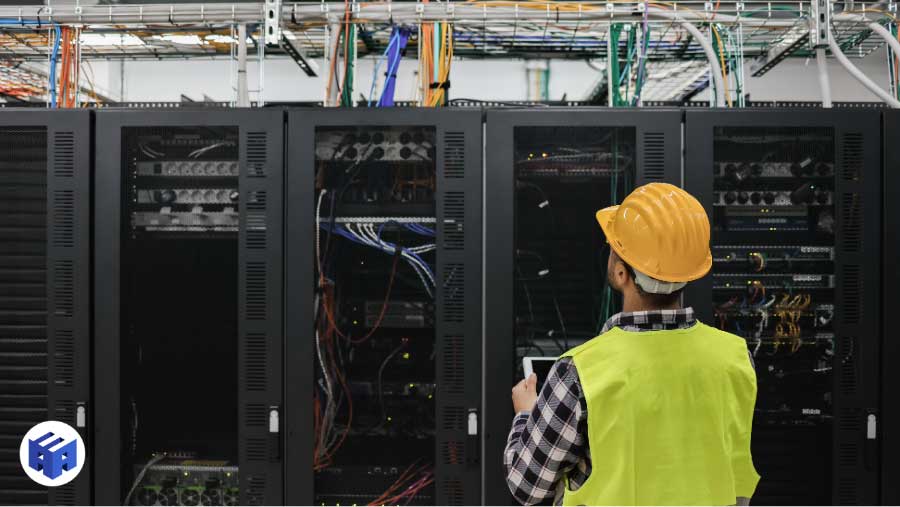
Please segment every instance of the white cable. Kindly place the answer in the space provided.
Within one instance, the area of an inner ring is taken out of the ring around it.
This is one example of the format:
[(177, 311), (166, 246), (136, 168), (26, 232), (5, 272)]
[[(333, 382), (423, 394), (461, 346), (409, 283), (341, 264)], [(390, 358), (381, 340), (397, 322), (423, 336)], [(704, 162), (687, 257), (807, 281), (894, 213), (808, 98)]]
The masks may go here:
[(322, 189), (320, 193), (316, 208), (316, 234), (315, 241), (316, 263), (318, 267), (320, 276), (324, 277), (322, 270), (320, 246), (321, 218), (321, 205), (327, 192), (327, 189)]
[[(430, 287), (435, 285), (434, 280), (426, 266), (420, 261), (401, 248), (401, 254), (413, 268), (420, 279), (429, 297), (434, 297)], [(377, 247), (390, 254), (394, 254), (395, 249), (385, 244), (379, 240), (372, 224), (358, 224), (360, 231)]]
[(890, 95), (890, 94), (875, 83), (850, 62), (834, 39), (833, 32), (829, 30), (828, 37), (828, 43), (832, 53), (846, 70), (863, 85), (887, 104), (893, 108), (900, 108), (900, 101)]
[[(360, 230), (370, 241), (370, 243), (388, 253), (395, 254), (395, 248), (388, 245), (378, 238), (376, 233), (372, 224), (358, 224)], [(405, 249), (401, 248), (401, 255), (416, 268), (417, 273), (422, 279), (422, 271), (428, 279), (433, 287), (435, 282), (429, 271), (426, 267), (421, 265), (420, 261), (408, 253)], [(432, 293), (428, 288), (428, 284), (423, 281), (429, 294), (432, 297)]]
[(326, 386), (326, 405), (322, 422), (321, 434), (319, 438), (320, 442), (324, 443), (326, 439), (328, 424), (326, 424), (331, 408), (333, 402), (331, 381), (322, 356), (321, 343), (320, 337), (318, 331), (315, 332), (316, 346), (316, 352), (319, 363), (322, 370), (324, 379)]
[[(411, 265), (422, 282), (427, 294), (431, 297), (434, 297), (429, 285), (428, 280), (434, 285), (434, 281), (427, 269), (420, 265), (418, 260), (407, 253), (401, 250), (401, 254), (406, 261)], [(357, 224), (360, 228), (360, 232), (353, 228), (353, 224), (344, 224), (346, 230), (361, 242), (368, 245), (390, 254), (394, 254), (394, 249), (383, 245), (363, 233), (365, 224)]]
[(216, 143), (193, 151), (189, 153), (188, 158), (197, 158), (207, 152), (216, 148), (226, 145), (228, 143), (223, 142), (219, 142), (221, 143)]
[(242, 23), (238, 25), (237, 70), (237, 85), (235, 106), (239, 107), (250, 107), (249, 91), (247, 77), (247, 25)]
[(822, 104), (823, 108), (832, 108), (832, 102), (830, 84), (828, 73), (825, 48), (816, 48), (816, 59), (820, 86), (822, 99)]
[(149, 460), (144, 466), (138, 475), (135, 479), (133, 484), (125, 498), (123, 505), (130, 505), (130, 499), (133, 493), (142, 480), (149, 468), (166, 457), (165, 454), (158, 454)]
[(714, 84), (715, 100), (715, 106), (720, 107), (725, 107), (725, 96), (724, 92), (725, 88), (722, 70), (715, 52), (709, 40), (695, 27), (693, 23), (686, 21), (682, 16), (672, 13), (660, 10), (654, 9), (653, 14), (679, 22), (694, 38), (700, 44), (704, 51), (708, 60)]

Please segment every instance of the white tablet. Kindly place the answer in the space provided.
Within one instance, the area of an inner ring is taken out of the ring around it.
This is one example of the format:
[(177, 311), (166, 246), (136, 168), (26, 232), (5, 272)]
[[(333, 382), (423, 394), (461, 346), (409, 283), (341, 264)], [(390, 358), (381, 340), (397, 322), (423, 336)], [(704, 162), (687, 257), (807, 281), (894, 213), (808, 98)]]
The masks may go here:
[(540, 391), (542, 386), (548, 375), (551, 369), (551, 368), (558, 358), (556, 357), (523, 357), (523, 366), (525, 377), (526, 379), (534, 372), (537, 376), (537, 391)]

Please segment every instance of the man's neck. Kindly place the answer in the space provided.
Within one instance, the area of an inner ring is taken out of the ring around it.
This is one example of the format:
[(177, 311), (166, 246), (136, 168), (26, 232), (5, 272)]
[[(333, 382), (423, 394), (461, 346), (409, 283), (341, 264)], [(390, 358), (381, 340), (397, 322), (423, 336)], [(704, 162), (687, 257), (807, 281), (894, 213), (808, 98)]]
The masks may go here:
[(630, 313), (644, 311), (673, 310), (677, 310), (682, 308), (682, 306), (678, 300), (674, 304), (665, 306), (658, 306), (647, 304), (640, 296), (630, 297), (626, 295), (623, 299), (623, 306), (622, 311), (626, 313)]

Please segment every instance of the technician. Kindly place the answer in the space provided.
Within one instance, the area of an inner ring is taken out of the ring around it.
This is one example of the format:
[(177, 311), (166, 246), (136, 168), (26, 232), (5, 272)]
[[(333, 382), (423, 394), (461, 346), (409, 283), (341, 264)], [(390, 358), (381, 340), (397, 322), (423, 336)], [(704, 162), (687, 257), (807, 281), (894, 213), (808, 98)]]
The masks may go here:
[(680, 294), (686, 283), (703, 277), (711, 269), (710, 226), (704, 207), (687, 192), (670, 184), (652, 183), (638, 188), (620, 204), (596, 212), (596, 217), (611, 248), (607, 270), (610, 286), (623, 295), (623, 310), (606, 321), (600, 335), (567, 352), (555, 363), (538, 396), (534, 374), (511, 389), (515, 415), (504, 455), (508, 488), (521, 504), (534, 504), (553, 498), (556, 505), (714, 505), (747, 504), (759, 480), (751, 458), (750, 439), (756, 392), (755, 372), (744, 339), (707, 326), (695, 319), (691, 308), (680, 306)]

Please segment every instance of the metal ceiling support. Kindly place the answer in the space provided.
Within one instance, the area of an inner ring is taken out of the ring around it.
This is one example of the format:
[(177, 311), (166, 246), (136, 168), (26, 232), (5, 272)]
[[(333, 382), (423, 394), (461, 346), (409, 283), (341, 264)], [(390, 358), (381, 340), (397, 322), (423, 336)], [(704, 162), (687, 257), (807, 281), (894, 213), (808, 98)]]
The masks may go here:
[(832, 2), (829, 0), (812, 0), (811, 5), (812, 22), (810, 25), (810, 43), (813, 48), (828, 47), (828, 35), (831, 29), (831, 8)]
[[(290, 10), (282, 8), (280, 0), (266, 0), (265, 4), (254, 2), (227, 4), (180, 3), (176, 4), (54, 5), (50, 14), (45, 6), (0, 6), (0, 18), (46, 19), (65, 24), (82, 23), (111, 25), (138, 24), (142, 25), (153, 24), (178, 26), (193, 25), (201, 26), (217, 23), (258, 23), (269, 22), (269, 14), (283, 22), (299, 23), (326, 20), (327, 11), (343, 12), (344, 2), (316, 2), (291, 4)], [(553, 2), (521, 2), (526, 8), (517, 8), (510, 3), (458, 2), (449, 10), (444, 2), (368, 2), (355, 4), (351, 18), (356, 22), (375, 23), (409, 23), (446, 21), (457, 23), (507, 23), (511, 20), (546, 22), (563, 23), (593, 21), (611, 23), (631, 23), (639, 2), (631, 4), (611, 4), (590, 1), (578, 3), (582, 8), (572, 9), (574, 3), (556, 7)], [(723, 14), (724, 10), (714, 13), (688, 7), (678, 10), (679, 16), (687, 21), (731, 23), (765, 24), (770, 27), (794, 25), (792, 19), (757, 20), (753, 18), (742, 19), (735, 15)], [(686, 0), (677, 4), (687, 6), (704, 4), (695, 0)], [(273, 36), (278, 30), (273, 26)]]
[(282, 7), (281, 0), (265, 0), (265, 20), (264, 25), (265, 35), (264, 39), (267, 46), (278, 46), (281, 41), (281, 19)]
[(790, 31), (781, 41), (770, 46), (766, 52), (755, 59), (750, 66), (751, 74), (754, 78), (765, 74), (786, 58), (795, 53), (806, 44), (809, 39), (809, 30), (804, 27), (799, 27)]
[(295, 44), (293, 40), (286, 37), (287, 36), (282, 32), (281, 41), (281, 48), (294, 60), (307, 76), (312, 77), (317, 77), (318, 66), (314, 60), (307, 58), (305, 52), (300, 46)]

